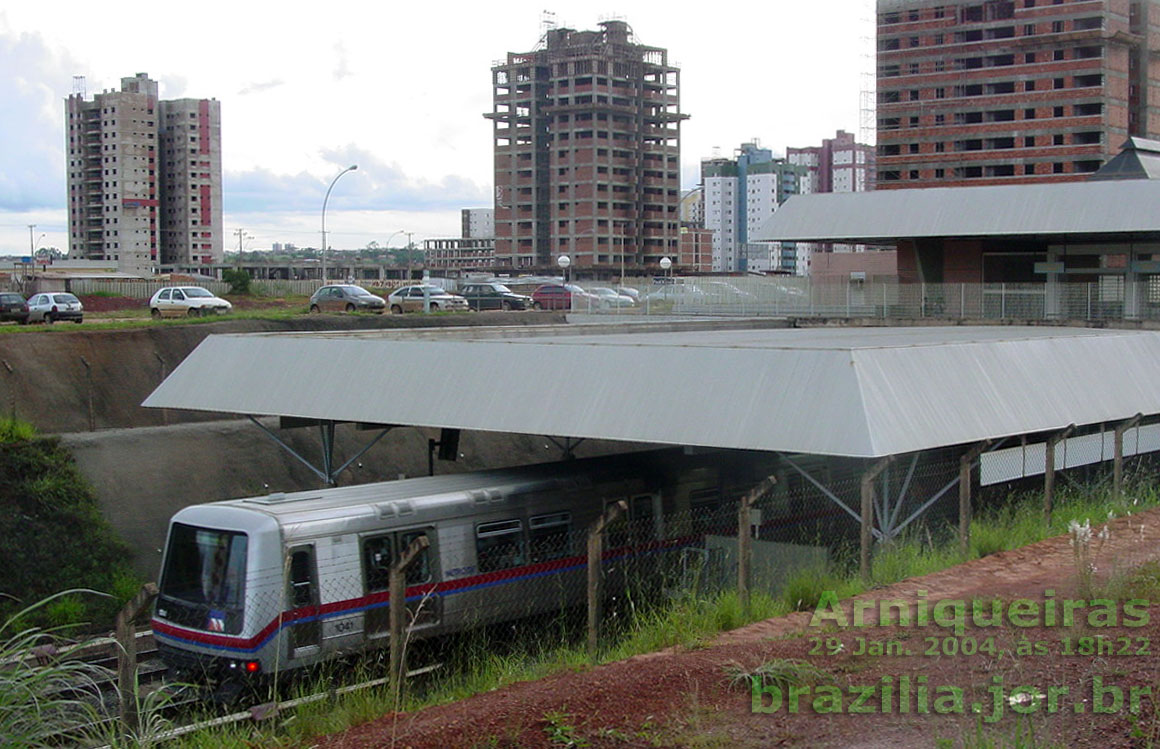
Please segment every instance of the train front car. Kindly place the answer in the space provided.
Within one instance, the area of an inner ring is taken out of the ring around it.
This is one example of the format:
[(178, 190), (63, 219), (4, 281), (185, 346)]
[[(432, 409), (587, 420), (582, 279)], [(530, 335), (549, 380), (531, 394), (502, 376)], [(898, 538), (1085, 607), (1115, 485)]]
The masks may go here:
[(187, 507), (171, 519), (152, 626), (160, 657), (179, 680), (215, 683), (253, 681), (276, 668), (283, 598), (280, 533), (276, 520), (265, 514), (219, 503)]

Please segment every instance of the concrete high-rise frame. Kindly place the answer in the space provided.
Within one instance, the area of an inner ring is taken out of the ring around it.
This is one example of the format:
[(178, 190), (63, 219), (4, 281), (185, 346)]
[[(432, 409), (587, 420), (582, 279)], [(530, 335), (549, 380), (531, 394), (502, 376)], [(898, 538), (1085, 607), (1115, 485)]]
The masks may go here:
[(165, 264), (195, 265), (221, 262), (223, 250), (220, 106), (216, 100), (159, 100), (157, 83), (143, 73), (122, 79), (120, 91), (105, 91), (87, 100), (83, 93), (72, 94), (66, 101), (70, 257), (117, 261), (119, 270), (136, 274), (151, 274)]
[(877, 97), (878, 189), (1081, 180), (1116, 154), (1128, 136), (1160, 137), (1160, 6), (1155, 0), (878, 0), (878, 56)]
[(493, 111), (484, 115), (493, 121), (495, 191), (496, 265), (524, 270), (554, 271), (556, 257), (568, 254), (574, 267), (609, 276), (628, 270), (656, 267), (662, 257), (678, 257), (680, 180), (680, 122), (688, 116), (679, 112), (679, 70), (668, 63), (666, 49), (635, 44), (630, 27), (622, 21), (605, 21), (598, 32), (562, 28), (550, 29), (533, 52), (509, 53), (505, 62), (493, 66)]

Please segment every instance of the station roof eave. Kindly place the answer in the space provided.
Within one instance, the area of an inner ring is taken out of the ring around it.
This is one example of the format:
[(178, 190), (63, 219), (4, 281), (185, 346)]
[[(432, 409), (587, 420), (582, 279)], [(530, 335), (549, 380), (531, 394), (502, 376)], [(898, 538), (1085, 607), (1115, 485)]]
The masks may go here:
[(1160, 214), (1153, 207), (1160, 203), (1160, 180), (1142, 179), (968, 187), (882, 190), (848, 193), (819, 193), (792, 197), (752, 235), (752, 241), (798, 241), (890, 243), (909, 238), (996, 238), (1078, 242), (1097, 241), (1160, 241)]
[(522, 330), (510, 337), (480, 329), (448, 336), (415, 338), (381, 333), (215, 335), (207, 338), (142, 404), (149, 407), (654, 443), (872, 458), (1120, 419), (1160, 412), (1160, 332), (997, 326), (973, 327), (698, 330), (684, 332), (576, 334), (556, 331), (538, 335)]

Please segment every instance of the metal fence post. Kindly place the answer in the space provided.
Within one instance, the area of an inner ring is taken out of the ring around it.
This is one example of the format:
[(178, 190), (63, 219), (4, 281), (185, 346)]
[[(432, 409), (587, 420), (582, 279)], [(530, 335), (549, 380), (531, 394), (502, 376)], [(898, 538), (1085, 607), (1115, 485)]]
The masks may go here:
[(127, 733), (136, 733), (139, 727), (136, 634), (134, 630), (133, 623), (152, 603), (158, 594), (158, 587), (153, 583), (147, 583), (117, 614), (115, 620), (115, 633), (117, 642), (118, 684), (120, 694), (121, 722)]
[(404, 619), (406, 608), (405, 575), (407, 569), (431, 543), (425, 534), (414, 539), (395, 564), (391, 566), (389, 573), (389, 671), (390, 687), (393, 695), (398, 696), (402, 687), (405, 671)]
[(588, 653), (591, 660), (595, 660), (598, 649), (599, 624), (601, 615), (602, 593), (602, 585), (601, 566), (603, 554), (603, 536), (605, 528), (622, 513), (627, 512), (627, 501), (621, 500), (608, 506), (602, 516), (596, 519), (589, 528), (587, 540), (587, 592), (588, 614)]

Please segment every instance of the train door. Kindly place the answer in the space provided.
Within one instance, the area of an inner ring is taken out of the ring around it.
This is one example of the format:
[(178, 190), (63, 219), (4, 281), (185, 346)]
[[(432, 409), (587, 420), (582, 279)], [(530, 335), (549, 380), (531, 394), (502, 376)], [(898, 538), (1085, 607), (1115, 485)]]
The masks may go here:
[[(388, 601), (390, 568), (417, 537), (426, 536), (430, 544), (409, 567), (406, 573), (405, 584), (408, 589), (418, 586), (426, 586), (437, 582), (438, 570), (434, 527), (379, 534), (365, 537), (361, 540), (364, 592), (370, 602), (365, 614), (364, 625), (367, 639), (375, 639), (389, 635), (390, 602)], [(441, 616), (441, 602), (438, 596), (424, 594), (417, 597), (412, 590), (409, 597), (415, 599), (407, 602), (408, 615), (405, 620), (406, 626), (425, 627), (439, 623)]]
[[(605, 549), (615, 549), (626, 547), (632, 549), (659, 539), (663, 537), (663, 519), (660, 493), (634, 495), (624, 498), (628, 505), (627, 514), (623, 513), (608, 526)], [(605, 511), (612, 504), (620, 498), (607, 501)]]
[(316, 654), (320, 646), (321, 624), (317, 619), (319, 612), (319, 596), (314, 544), (292, 547), (289, 553), (288, 576), (288, 596), (289, 608), (295, 612), (295, 620), (289, 628), (289, 657), (295, 659)]

